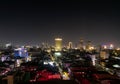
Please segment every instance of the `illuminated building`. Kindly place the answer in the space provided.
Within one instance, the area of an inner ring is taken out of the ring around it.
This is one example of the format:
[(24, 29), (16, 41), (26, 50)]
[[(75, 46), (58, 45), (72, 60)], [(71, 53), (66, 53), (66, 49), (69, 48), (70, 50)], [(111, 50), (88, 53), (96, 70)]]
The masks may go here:
[(120, 48), (116, 48), (116, 50), (120, 50)]
[(72, 49), (73, 47), (72, 42), (69, 42), (68, 47), (68, 49)]
[(55, 38), (55, 51), (61, 51), (62, 49), (62, 39), (60, 38)]
[(112, 44), (110, 44), (110, 49), (113, 49), (114, 47), (114, 45)]
[(22, 57), (28, 57), (28, 53), (27, 49), (23, 48), (16, 48), (18, 49), (14, 49), (14, 56), (17, 57), (17, 56)]
[(100, 51), (100, 58), (103, 59), (109, 58), (109, 53), (106, 52), (108, 51)]
[(15, 67), (20, 67), (20, 66), (22, 62), (22, 60), (21, 59), (17, 59), (15, 65), (16, 63)]
[(11, 45), (13, 44), (9, 43), (5, 45), (6, 47), (7, 48), (13, 46)]
[(103, 44), (102, 49), (114, 49), (114, 45), (112, 44), (108, 44), (110, 45), (104, 45)]
[(107, 46), (105, 45), (104, 44), (103, 49), (107, 49)]
[(92, 49), (90, 49), (92, 46), (91, 41), (88, 41), (86, 47), (87, 52), (88, 51)]
[(95, 67), (96, 63), (96, 59), (97, 61), (96, 56), (97, 55), (91, 55), (92, 63)]
[(80, 39), (79, 44), (79, 49), (83, 49), (84, 45), (84, 40), (82, 39)]

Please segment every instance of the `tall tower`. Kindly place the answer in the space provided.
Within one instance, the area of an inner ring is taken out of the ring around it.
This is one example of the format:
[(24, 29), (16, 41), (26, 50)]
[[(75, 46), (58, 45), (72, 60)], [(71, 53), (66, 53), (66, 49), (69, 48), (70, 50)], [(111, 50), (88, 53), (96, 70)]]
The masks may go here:
[(61, 51), (62, 49), (62, 38), (55, 38), (55, 51)]
[(84, 40), (82, 39), (80, 39), (79, 44), (79, 49), (84, 49)]
[(86, 47), (86, 51), (87, 49), (89, 52), (91, 45), (92, 47), (92, 45), (91, 41), (87, 41)]
[(73, 47), (72, 42), (69, 42), (68, 45), (68, 49), (72, 49)]

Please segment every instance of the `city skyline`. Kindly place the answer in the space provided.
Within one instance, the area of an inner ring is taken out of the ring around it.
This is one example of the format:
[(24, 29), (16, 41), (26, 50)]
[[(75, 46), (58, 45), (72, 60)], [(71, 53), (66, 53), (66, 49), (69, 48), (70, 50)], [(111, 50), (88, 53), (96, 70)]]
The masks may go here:
[(120, 19), (120, 8), (119, 3), (112, 3), (111, 1), (107, 2), (97, 1), (81, 2), (69, 1), (50, 1), (34, 2), (31, 0), (29, 2), (25, 1), (5, 1), (7, 2), (2, 1), (0, 4), (0, 12), (1, 10), (0, 17), (0, 43), (9, 43), (9, 42), (17, 44), (39, 44), (43, 42), (50, 43), (48, 44), (53, 44), (54, 40), (54, 38), (59, 37), (63, 38), (63, 42), (67, 43), (70, 41), (77, 44), (81, 37), (82, 38), (87, 41), (89, 40), (93, 42), (93, 44), (111, 44), (111, 43), (119, 46), (120, 44), (120, 38), (119, 40), (120, 32), (119, 34), (120, 28), (119, 30), (120, 24), (119, 25)]

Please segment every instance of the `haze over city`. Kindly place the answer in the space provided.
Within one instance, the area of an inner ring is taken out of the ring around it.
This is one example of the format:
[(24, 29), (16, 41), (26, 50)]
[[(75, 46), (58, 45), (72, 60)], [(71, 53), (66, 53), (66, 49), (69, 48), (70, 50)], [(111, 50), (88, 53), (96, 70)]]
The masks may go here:
[(74, 1), (51, 1), (33, 2), (32, 0), (26, 1), (11, 1), (7, 0), (9, 1), (1, 1), (0, 4), (0, 12), (1, 10), (0, 17), (0, 43), (9, 43), (9, 42), (17, 44), (39, 44), (43, 42), (47, 42), (51, 44), (53, 44), (55, 36), (56, 37), (61, 37), (65, 43), (72, 41), (73, 43), (77, 43), (80, 39), (81, 38), (85, 39), (86, 41), (89, 40), (96, 44), (107, 44), (112, 43), (119, 46), (120, 44), (120, 38), (119, 40), (120, 32), (119, 34), (120, 27), (120, 23), (119, 25), (120, 19), (120, 8), (119, 3), (112, 3), (110, 0), (109, 2), (95, 1), (84, 2), (82, 1), (78, 2)]

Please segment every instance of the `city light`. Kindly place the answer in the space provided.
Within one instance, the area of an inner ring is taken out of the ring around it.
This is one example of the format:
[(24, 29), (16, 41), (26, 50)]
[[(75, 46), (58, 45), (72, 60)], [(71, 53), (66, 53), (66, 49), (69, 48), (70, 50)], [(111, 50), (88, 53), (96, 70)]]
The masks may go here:
[(106, 49), (107, 49), (107, 45), (104, 45), (103, 48)]
[(61, 41), (63, 39), (59, 38), (55, 38), (55, 40)]
[(120, 50), (120, 48), (115, 49), (118, 50)]
[(61, 56), (61, 53), (59, 52), (55, 52), (55, 56)]
[(92, 50), (96, 49), (92, 46), (88, 49)]
[(114, 45), (112, 44), (110, 44), (110, 49), (113, 49), (114, 47)]
[(118, 2), (114, 2), (110, 0), (106, 2), (101, 0), (74, 0), (70, 1), (64, 0), (43, 0), (35, 1), (17, 0), (13, 1), (9, 0), (1, 0), (0, 5), (0, 65), (0, 84), (55, 84), (53, 83), (60, 84), (120, 84), (120, 5)]
[(116, 64), (114, 65), (113, 66), (113, 67), (118, 68), (120, 68), (120, 65)]
[(55, 38), (55, 51), (61, 51), (62, 49), (62, 38)]

